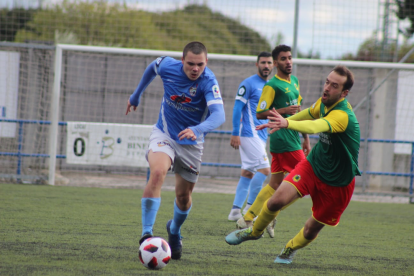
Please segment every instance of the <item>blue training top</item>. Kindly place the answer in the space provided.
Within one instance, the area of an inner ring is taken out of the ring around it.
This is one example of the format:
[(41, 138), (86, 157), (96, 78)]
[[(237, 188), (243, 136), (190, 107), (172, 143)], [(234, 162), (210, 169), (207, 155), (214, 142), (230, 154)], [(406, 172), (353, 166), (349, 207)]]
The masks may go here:
[[(267, 81), (263, 79), (257, 74), (249, 77), (242, 81), (239, 87), (237, 94), (235, 98), (235, 103), (233, 111), (233, 129), (232, 134), (233, 136), (252, 137), (257, 137), (261, 138), (265, 143), (268, 136), (267, 129), (265, 129), (258, 131), (254, 128), (258, 125), (267, 123), (269, 121), (266, 119), (262, 120), (256, 118), (256, 113), (257, 105), (259, 101), (263, 88)], [(240, 129), (240, 120), (242, 124)]]
[[(165, 133), (180, 144), (195, 144), (204, 142), (205, 133), (219, 127), (225, 120), (225, 116), (222, 99), (217, 81), (213, 72), (207, 67), (197, 80), (190, 80), (184, 72), (182, 62), (170, 57), (160, 57), (155, 60), (147, 67), (139, 84), (135, 91), (130, 97), (130, 104), (134, 106), (138, 106), (142, 93), (158, 74), (163, 81), (164, 94), (156, 126)], [(189, 127), (197, 137), (195, 141), (185, 138), (179, 142), (178, 133)]]

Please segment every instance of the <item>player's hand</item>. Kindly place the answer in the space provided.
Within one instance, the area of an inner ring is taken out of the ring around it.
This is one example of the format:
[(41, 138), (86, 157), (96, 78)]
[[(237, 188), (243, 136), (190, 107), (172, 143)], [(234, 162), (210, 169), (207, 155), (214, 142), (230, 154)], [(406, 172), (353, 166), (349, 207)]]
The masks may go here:
[(307, 157), (311, 150), (310, 142), (308, 138), (306, 141), (305, 139), (302, 145), (302, 149), (304, 153), (305, 157)]
[(239, 149), (240, 143), (241, 145), (240, 141), (240, 137), (238, 136), (233, 136), (232, 134), (230, 144), (234, 149)]
[(286, 119), (284, 118), (273, 108), (274, 109), (270, 110), (270, 114), (268, 117), (269, 121), (267, 125), (268, 125), (269, 128), (273, 128), (268, 132), (271, 134), (278, 130), (282, 128), (286, 128), (288, 127), (288, 123)]
[(128, 99), (127, 107), (126, 114), (126, 115), (133, 110), (131, 110), (132, 107), (134, 111), (136, 111), (137, 107), (138, 106), (134, 106), (130, 104), (130, 100)]
[(292, 106), (285, 107), (284, 110), (284, 114), (290, 115), (294, 115), (295, 114), (299, 111), (300, 111), (300, 106), (298, 105), (290, 105)]
[(196, 135), (194, 133), (191, 129), (187, 128), (188, 129), (185, 129), (178, 134), (179, 140), (182, 140), (186, 138), (194, 141), (195, 140), (197, 139)]

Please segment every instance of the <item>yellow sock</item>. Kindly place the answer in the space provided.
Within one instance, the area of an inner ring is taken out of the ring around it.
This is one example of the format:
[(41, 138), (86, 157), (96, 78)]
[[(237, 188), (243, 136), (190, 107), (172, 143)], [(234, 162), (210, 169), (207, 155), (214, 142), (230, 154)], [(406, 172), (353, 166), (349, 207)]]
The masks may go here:
[(294, 250), (302, 248), (306, 246), (316, 239), (316, 238), (312, 240), (309, 240), (305, 238), (303, 233), (304, 229), (303, 227), (298, 234), (286, 244), (285, 248), (287, 248), (289, 247), (293, 249)]
[(275, 191), (268, 183), (265, 187), (263, 187), (257, 196), (254, 202), (247, 212), (244, 216), (245, 221), (253, 221), (253, 219), (259, 215), (262, 209), (264, 203), (272, 196)]
[(260, 213), (260, 214), (256, 220), (253, 227), (253, 233), (252, 231), (253, 236), (258, 236), (262, 234), (267, 226), (280, 212), (280, 210), (276, 211), (270, 211), (267, 206), (267, 204), (268, 200), (266, 200)]

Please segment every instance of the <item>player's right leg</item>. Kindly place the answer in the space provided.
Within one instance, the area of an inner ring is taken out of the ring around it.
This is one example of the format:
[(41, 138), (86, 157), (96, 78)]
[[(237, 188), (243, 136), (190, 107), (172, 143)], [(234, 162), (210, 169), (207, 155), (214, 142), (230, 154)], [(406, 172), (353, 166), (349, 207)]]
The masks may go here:
[(321, 230), (325, 225), (319, 222), (318, 222), (312, 217), (310, 217), (305, 224), (304, 228), (302, 228), (296, 236), (288, 242), (274, 261), (275, 263), (288, 264), (292, 263), (294, 257), (298, 249), (300, 249), (310, 244), (314, 240), (315, 240)]
[(148, 160), (150, 168), (150, 175), (149, 180), (144, 190), (141, 202), (142, 230), (142, 235), (140, 241), (141, 244), (146, 238), (153, 236), (153, 226), (155, 223), (156, 216), (160, 206), (161, 202), (161, 188), (164, 182), (165, 177), (168, 171), (171, 166), (171, 160), (170, 156), (162, 152), (153, 152), (151, 149), (148, 154)]
[(149, 140), (149, 146), (146, 154), (146, 158), (149, 164), (150, 170), (150, 176), (147, 184), (144, 190), (141, 202), (141, 211), (142, 233), (140, 243), (141, 243), (147, 238), (153, 235), (153, 228), (161, 202), (161, 188), (164, 182), (165, 177), (172, 164), (175, 157), (175, 152), (172, 146), (173, 141), (170, 141), (169, 137), (164, 134), (158, 128), (154, 127)]

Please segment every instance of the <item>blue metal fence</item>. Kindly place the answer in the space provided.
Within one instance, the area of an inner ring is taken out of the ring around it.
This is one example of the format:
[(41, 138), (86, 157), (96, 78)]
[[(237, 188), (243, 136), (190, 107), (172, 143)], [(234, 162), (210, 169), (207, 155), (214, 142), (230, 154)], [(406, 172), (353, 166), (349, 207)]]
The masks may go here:
[[(0, 156), (17, 156), (17, 169), (16, 173), (19, 177), (21, 174), (21, 162), (23, 157), (51, 157), (47, 154), (38, 154), (24, 153), (22, 152), (23, 132), (23, 124), (31, 124), (50, 125), (51, 121), (32, 120), (4, 119), (0, 118), (0, 122), (15, 123), (19, 124), (18, 133), (18, 152), (0, 152)], [(410, 177), (409, 192), (410, 196), (414, 195), (413, 194), (414, 170), (414, 141), (388, 140), (390, 139), (374, 139), (368, 138), (366, 142), (373, 143), (395, 143), (410, 144), (412, 145), (412, 149), (410, 167), (410, 172), (408, 173), (386, 172), (362, 171), (360, 172), (369, 175), (397, 176), (406, 177)], [(239, 168), (242, 166), (239, 164), (213, 163), (202, 163), (203, 166), (224, 167)], [(231, 135), (231, 131), (212, 131), (211, 133)], [(57, 158), (65, 159), (67, 155), (56, 155)], [(66, 126), (68, 122), (59, 122), (58, 124), (61, 126)], [(312, 136), (311, 134), (310, 138), (318, 138), (318, 136)], [(366, 140), (362, 137), (361, 142), (363, 142)]]

